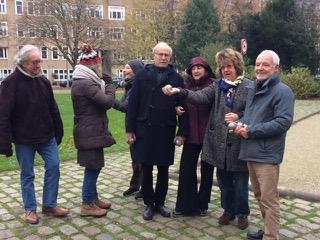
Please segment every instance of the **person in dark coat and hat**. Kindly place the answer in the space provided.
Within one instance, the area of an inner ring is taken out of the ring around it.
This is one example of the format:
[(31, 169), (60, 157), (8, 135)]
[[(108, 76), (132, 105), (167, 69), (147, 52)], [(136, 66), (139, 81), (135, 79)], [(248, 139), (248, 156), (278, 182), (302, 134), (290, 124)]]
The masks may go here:
[[(188, 102), (186, 109), (182, 109), (188, 114), (189, 124), (189, 134), (184, 143), (181, 158), (179, 170), (179, 180), (176, 204), (174, 216), (187, 215), (206, 215), (210, 200), (213, 181), (213, 173), (214, 167), (206, 162), (201, 161), (201, 181), (199, 190), (198, 192), (197, 171), (197, 166), (198, 160), (201, 150), (206, 127), (208, 122), (211, 106), (211, 104), (200, 104)], [(211, 68), (205, 59), (201, 57), (193, 57), (190, 61), (186, 71), (188, 75), (185, 81), (186, 89), (197, 91), (202, 89), (213, 83), (215, 76)]]
[[(128, 61), (123, 70), (124, 75), (125, 79), (124, 88), (124, 94), (120, 100), (115, 99), (115, 102), (113, 108), (120, 111), (125, 113), (127, 112), (128, 104), (131, 93), (132, 84), (135, 74), (142, 69), (144, 66), (143, 62), (139, 59), (135, 59)], [(130, 182), (129, 188), (123, 192), (123, 196), (129, 196), (135, 193), (135, 199), (142, 198), (142, 192), (140, 189), (142, 182), (142, 165), (139, 160), (136, 156), (135, 152), (134, 145), (130, 145), (130, 151), (132, 162), (132, 169), (133, 173)]]
[(106, 82), (102, 79), (102, 70), (101, 59), (93, 48), (88, 44), (84, 44), (81, 49), (80, 64), (76, 65), (73, 75), (73, 82), (71, 90), (71, 94), (74, 112), (74, 142), (77, 149), (77, 161), (79, 165), (85, 167), (82, 192), (82, 200), (81, 215), (99, 217), (106, 215), (111, 203), (99, 199), (96, 184), (101, 170), (104, 165), (104, 153), (103, 148), (113, 145), (115, 141), (108, 129), (108, 119), (106, 114), (107, 110), (113, 106), (115, 98), (115, 87), (110, 80)]

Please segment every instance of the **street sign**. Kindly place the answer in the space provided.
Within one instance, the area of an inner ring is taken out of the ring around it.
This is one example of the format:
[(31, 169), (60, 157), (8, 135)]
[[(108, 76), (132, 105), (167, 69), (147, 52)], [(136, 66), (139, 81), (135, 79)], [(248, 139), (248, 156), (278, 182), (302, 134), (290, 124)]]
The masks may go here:
[(248, 48), (247, 44), (247, 40), (245, 39), (241, 39), (240, 43), (241, 47), (241, 52), (244, 56), (247, 52), (247, 46)]

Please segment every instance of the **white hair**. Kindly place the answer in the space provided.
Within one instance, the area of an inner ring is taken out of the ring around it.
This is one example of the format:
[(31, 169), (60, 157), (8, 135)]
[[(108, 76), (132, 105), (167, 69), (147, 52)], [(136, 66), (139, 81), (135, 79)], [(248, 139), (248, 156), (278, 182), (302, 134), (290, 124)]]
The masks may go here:
[(159, 49), (164, 49), (168, 50), (170, 55), (172, 55), (172, 48), (165, 42), (159, 42), (153, 49), (152, 51), (154, 55)]
[(13, 61), (14, 65), (20, 65), (21, 63), (22, 62), (27, 59), (28, 54), (33, 51), (34, 51), (38, 52), (41, 57), (41, 52), (38, 47), (37, 47), (33, 45), (27, 44), (29, 45), (24, 45), (18, 52), (15, 56)]
[(280, 63), (280, 59), (277, 53), (272, 50), (264, 50), (258, 55), (257, 59), (260, 55), (266, 54), (270, 54), (272, 56), (273, 62), (277, 65), (281, 64)]

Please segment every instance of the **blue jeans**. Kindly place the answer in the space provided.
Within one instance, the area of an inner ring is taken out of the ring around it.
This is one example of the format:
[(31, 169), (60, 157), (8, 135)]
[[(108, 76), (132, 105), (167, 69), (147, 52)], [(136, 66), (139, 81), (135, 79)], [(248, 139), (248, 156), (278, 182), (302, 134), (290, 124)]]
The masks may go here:
[(101, 168), (99, 169), (93, 169), (85, 168), (84, 175), (83, 185), (82, 190), (82, 202), (86, 204), (89, 203), (95, 202), (98, 198), (97, 187), (96, 185), (99, 174), (100, 174)]
[(249, 172), (234, 172), (217, 169), (217, 177), (219, 186), (221, 193), (221, 205), (224, 211), (232, 215), (241, 216), (248, 216), (250, 212), (248, 201), (248, 188)]
[(60, 161), (59, 159), (57, 143), (55, 138), (53, 138), (46, 143), (40, 144), (15, 144), (16, 153), (20, 168), (20, 179), (21, 183), (22, 195), (23, 200), (25, 209), (29, 211), (36, 211), (37, 206), (35, 193), (34, 182), (35, 175), (34, 170), (34, 162), (36, 151), (41, 156), (44, 162), (45, 175), (44, 176), (43, 195), (42, 202), (43, 206), (50, 207), (55, 207), (57, 204), (57, 200), (59, 181), (60, 174), (59, 165)]

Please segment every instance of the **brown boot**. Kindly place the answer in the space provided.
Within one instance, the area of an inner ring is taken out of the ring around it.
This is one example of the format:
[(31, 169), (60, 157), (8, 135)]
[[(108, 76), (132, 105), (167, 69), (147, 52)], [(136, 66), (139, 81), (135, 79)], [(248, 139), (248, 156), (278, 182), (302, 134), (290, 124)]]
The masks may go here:
[(39, 219), (35, 211), (26, 211), (25, 216), (25, 221), (28, 223), (33, 224), (37, 224), (39, 221)]
[(218, 223), (221, 225), (228, 225), (230, 221), (231, 221), (236, 218), (234, 217), (236, 216), (229, 214), (231, 213), (224, 212), (223, 213), (219, 218)]
[(69, 211), (67, 209), (60, 207), (44, 207), (43, 205), (42, 209), (42, 213), (45, 215), (57, 217), (66, 217), (68, 215)]
[(238, 216), (238, 220), (237, 225), (239, 229), (243, 230), (247, 228), (248, 226), (249, 225), (247, 216)]
[(89, 203), (85, 204), (82, 204), (81, 211), (81, 216), (86, 216), (101, 217), (106, 215), (107, 214), (107, 210), (106, 209), (102, 209), (98, 207), (98, 206), (93, 203)]
[(111, 203), (106, 201), (104, 201), (97, 199), (95, 202), (95, 206), (96, 204), (99, 208), (104, 209), (109, 209), (111, 207)]

